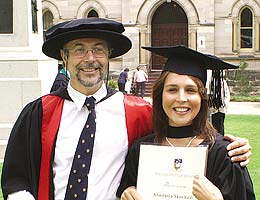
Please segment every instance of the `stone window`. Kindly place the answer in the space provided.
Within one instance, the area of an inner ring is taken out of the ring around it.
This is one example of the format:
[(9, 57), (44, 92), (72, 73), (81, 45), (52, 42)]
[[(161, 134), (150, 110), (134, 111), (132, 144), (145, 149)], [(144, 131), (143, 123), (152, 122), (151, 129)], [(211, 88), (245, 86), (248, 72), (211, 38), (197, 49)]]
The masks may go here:
[(253, 46), (253, 17), (252, 13), (250, 9), (246, 7), (246, 8), (243, 9), (240, 15), (240, 48), (252, 48)]
[(38, 12), (37, 5), (37, 0), (31, 0), (31, 4), (32, 20), (32, 29), (33, 33), (37, 33), (38, 32), (38, 28), (37, 15), (37, 10)]
[(259, 18), (254, 16), (255, 15), (250, 6), (245, 6), (240, 9), (236, 9), (238, 10), (237, 16), (235, 12), (234, 14), (234, 18), (232, 20), (232, 42), (233, 52), (250, 53), (257, 51), (259, 51), (260, 47), (260, 31), (259, 33), (260, 27), (259, 22)]
[(46, 38), (45, 35), (46, 30), (53, 26), (53, 20), (54, 18), (52, 12), (49, 10), (45, 10), (43, 13), (43, 36), (44, 42)]
[(46, 10), (43, 15), (43, 30), (45, 31), (49, 28), (53, 26), (53, 20), (54, 18), (52, 12), (48, 10)]
[(6, 34), (13, 33), (13, 0), (0, 0), (0, 30), (0, 34)]

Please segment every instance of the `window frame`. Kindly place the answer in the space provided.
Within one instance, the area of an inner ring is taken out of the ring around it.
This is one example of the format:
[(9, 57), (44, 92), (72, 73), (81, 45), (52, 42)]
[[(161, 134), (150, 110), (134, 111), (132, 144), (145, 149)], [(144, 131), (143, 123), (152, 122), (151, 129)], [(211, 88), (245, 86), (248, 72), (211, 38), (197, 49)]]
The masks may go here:
[[(6, 8), (4, 9), (6, 10), (1, 10), (2, 15), (0, 15), (1, 18), (0, 23), (4, 22), (2, 23), (5, 24), (1, 27), (3, 28), (4, 26), (4, 29), (2, 30), (0, 30), (0, 34), (13, 34), (14, 32), (14, 24), (13, 19), (14, 21), (13, 11), (14, 7), (13, 2), (13, 0), (5, 0), (7, 1), (1, 0), (0, 7)], [(7, 18), (10, 18), (8, 22)], [(3, 14), (8, 14), (6, 15)]]
[[(45, 31), (49, 28), (54, 25), (54, 16), (52, 12), (48, 9), (46, 9), (43, 13), (43, 18), (42, 16), (43, 20), (42, 18), (43, 22), (43, 31)], [(46, 13), (50, 13), (52, 16), (52, 21), (50, 24), (50, 20), (48, 23), (50, 26), (46, 28), (45, 25), (46, 24), (45, 17), (44, 19)]]
[[(250, 10), (250, 7), (246, 6), (242, 8), (241, 9), (239, 14), (239, 18), (238, 33), (238, 43), (239, 51), (242, 52), (248, 52), (253, 51), (256, 45), (254, 44), (256, 43), (255, 36), (255, 32), (254, 28), (255, 24), (254, 18), (254, 14), (251, 8)], [(244, 48), (241, 47), (241, 41), (242, 43), (241, 35), (241, 31), (246, 29), (251, 29), (252, 31), (252, 47)], [(250, 27), (243, 27), (242, 29), (241, 25), (242, 19), (242, 14), (245, 9), (247, 9), (251, 12), (252, 18), (252, 26)]]

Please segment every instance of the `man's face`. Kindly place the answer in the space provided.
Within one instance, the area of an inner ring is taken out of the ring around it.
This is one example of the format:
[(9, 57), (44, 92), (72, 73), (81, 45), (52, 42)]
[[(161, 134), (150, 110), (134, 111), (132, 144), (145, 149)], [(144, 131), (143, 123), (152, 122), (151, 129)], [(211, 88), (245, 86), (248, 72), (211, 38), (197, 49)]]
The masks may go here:
[(71, 82), (71, 86), (78, 91), (84, 94), (89, 95), (94, 93), (101, 87), (103, 79), (104, 79), (107, 73), (108, 68), (109, 56), (109, 52), (108, 45), (106, 41), (100, 39), (90, 38), (85, 38), (83, 39), (79, 39), (71, 41), (66, 44), (64, 48), (68, 50), (68, 56), (66, 57), (62, 51), (62, 56), (65, 63), (66, 63), (65, 59), (68, 58), (68, 63), (67, 67), (70, 74)]

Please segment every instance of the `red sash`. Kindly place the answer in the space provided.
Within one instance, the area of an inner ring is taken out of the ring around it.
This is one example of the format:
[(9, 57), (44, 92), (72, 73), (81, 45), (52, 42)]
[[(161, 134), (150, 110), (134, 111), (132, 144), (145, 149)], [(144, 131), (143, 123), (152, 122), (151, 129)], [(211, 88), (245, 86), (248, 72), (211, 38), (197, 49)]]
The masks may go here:
[(128, 136), (128, 148), (130, 148), (133, 141), (136, 139), (141, 137), (152, 133), (152, 108), (151, 104), (145, 101), (139, 97), (125, 95), (124, 101), (125, 109), (126, 121)]
[(51, 154), (52, 156), (53, 146), (55, 141), (61, 118), (62, 110), (64, 102), (64, 99), (61, 98), (57, 96), (53, 96), (50, 95), (42, 97), (42, 106), (43, 110), (42, 119), (42, 133), (41, 135), (42, 147), (41, 162), (40, 173), (38, 191), (38, 200), (49, 200), (50, 188)]

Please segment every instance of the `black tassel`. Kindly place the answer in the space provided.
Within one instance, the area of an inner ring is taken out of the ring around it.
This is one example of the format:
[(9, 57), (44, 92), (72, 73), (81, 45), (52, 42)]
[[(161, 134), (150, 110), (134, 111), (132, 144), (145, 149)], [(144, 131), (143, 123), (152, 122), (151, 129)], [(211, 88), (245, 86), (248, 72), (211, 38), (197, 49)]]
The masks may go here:
[(225, 97), (224, 90), (224, 84), (223, 82), (224, 78), (223, 74), (223, 70), (212, 70), (212, 75), (210, 83), (209, 101), (209, 106), (210, 108), (219, 109), (219, 108), (224, 106), (224, 101)]

